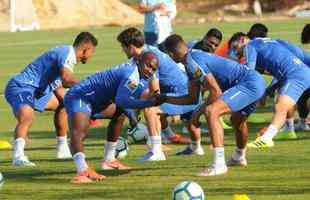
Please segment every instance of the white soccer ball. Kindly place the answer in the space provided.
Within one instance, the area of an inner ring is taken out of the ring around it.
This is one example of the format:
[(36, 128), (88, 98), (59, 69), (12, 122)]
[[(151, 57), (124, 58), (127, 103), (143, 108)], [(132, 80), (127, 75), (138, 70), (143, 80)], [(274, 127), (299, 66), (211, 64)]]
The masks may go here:
[(138, 123), (137, 126), (132, 129), (127, 131), (128, 137), (128, 142), (131, 144), (136, 143), (140, 143), (144, 142), (145, 143), (147, 139), (148, 135), (148, 130), (145, 124), (141, 123)]
[(183, 182), (182, 182), (175, 187), (172, 194), (172, 199), (175, 200), (204, 200), (204, 193), (200, 185), (195, 182), (189, 181), (185, 181)]
[(115, 157), (119, 159), (121, 159), (125, 158), (128, 154), (129, 150), (129, 146), (125, 138), (121, 137), (119, 137), (118, 141), (117, 139), (117, 144), (115, 153)]
[(4, 178), (1, 172), (0, 173), (0, 188), (3, 186), (4, 182)]

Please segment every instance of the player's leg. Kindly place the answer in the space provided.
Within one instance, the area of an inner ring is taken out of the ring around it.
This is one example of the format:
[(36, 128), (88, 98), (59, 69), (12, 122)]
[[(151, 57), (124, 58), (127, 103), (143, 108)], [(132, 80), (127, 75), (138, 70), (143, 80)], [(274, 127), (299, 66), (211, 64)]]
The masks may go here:
[(121, 133), (124, 121), (125, 121), (125, 116), (122, 111), (122, 110), (118, 109), (115, 104), (111, 104), (101, 112), (101, 115), (105, 117), (111, 117), (107, 130), (107, 141), (105, 145), (105, 150), (103, 160), (101, 164), (101, 168), (105, 170), (115, 169), (124, 170), (129, 169), (131, 168), (121, 163), (115, 158), (115, 154), (117, 143), (117, 141)]
[(310, 89), (306, 90), (300, 98), (297, 103), (297, 108), (299, 115), (299, 119), (300, 117), (298, 124), (296, 126), (296, 130), (303, 131), (309, 131), (310, 129), (310, 127), (307, 122), (307, 118), (310, 110), (309, 109), (308, 102), (307, 104), (309, 97), (310, 99)]
[(203, 113), (206, 118), (209, 129), (210, 134), (213, 147), (214, 147), (213, 152), (213, 160), (211, 166), (205, 169), (200, 175), (203, 176), (210, 176), (219, 175), (223, 174), (227, 172), (227, 167), (225, 162), (224, 149), (224, 129), (223, 129), (220, 121), (220, 117), (223, 115), (231, 112), (231, 110), (227, 104), (221, 99), (217, 100), (208, 106), (207, 105), (203, 105), (201, 109), (202, 109)]
[(71, 151), (76, 168), (77, 174), (72, 180), (73, 183), (87, 183), (93, 180), (99, 181), (105, 178), (104, 176), (97, 173), (89, 167), (86, 161), (86, 157), (84, 153), (84, 145), (83, 143), (88, 133), (89, 126), (89, 122), (91, 110), (91, 105), (87, 102), (78, 97), (76, 97), (73, 95), (67, 95), (64, 100), (65, 107), (67, 111), (68, 115), (68, 119), (71, 135)]
[(49, 110), (54, 111), (54, 124), (56, 132), (57, 146), (57, 152), (56, 157), (60, 159), (70, 158), (72, 157), (67, 140), (68, 124), (67, 114), (63, 104), (63, 100), (65, 95), (65, 88), (61, 87), (59, 87), (53, 92), (55, 93), (48, 94), (47, 97), (42, 97), (36, 101), (35, 105), (38, 111), (40, 109), (40, 105), (44, 106), (44, 110)]
[(10, 81), (7, 85), (5, 91), (5, 98), (12, 108), (12, 110), (17, 121), (17, 124), (15, 128), (15, 134), (14, 139), (15, 137), (13, 148), (13, 165), (18, 166), (35, 166), (35, 164), (29, 161), (24, 152), (25, 147), (29, 129), (31, 127), (34, 117), (34, 111), (33, 107), (34, 103), (33, 92), (34, 94), (33, 88), (19, 87), (14, 81)]
[(199, 155), (204, 155), (204, 151), (202, 147), (201, 146), (201, 129), (198, 127), (197, 127), (192, 123), (191, 119), (193, 112), (189, 112), (181, 115), (181, 118), (189, 133), (191, 138), (191, 143), (184, 149), (176, 153), (178, 154), (175, 155), (190, 155), (194, 154)]
[(231, 115), (231, 118), (232, 124), (235, 130), (236, 150), (235, 148), (234, 152), (230, 158), (228, 159), (227, 164), (229, 166), (233, 166), (237, 165), (241, 166), (245, 166), (247, 165), (246, 154), (246, 147), (248, 139), (248, 129), (246, 121), (248, 117), (247, 115), (243, 115), (239, 112), (236, 112)]
[(296, 108), (296, 106), (294, 106), (294, 107), (287, 111), (287, 117), (284, 125), (281, 130), (275, 137), (275, 139), (279, 140), (283, 140), (296, 139), (297, 137), (296, 133), (295, 132), (294, 119)]
[(149, 142), (151, 146), (149, 152), (140, 159), (139, 161), (143, 162), (144, 161), (157, 161), (166, 160), (165, 154), (164, 154), (162, 149), (161, 134), (160, 136), (161, 130), (161, 126), (160, 117), (161, 111), (159, 107), (150, 107), (144, 109), (144, 115), (148, 130), (149, 134)]

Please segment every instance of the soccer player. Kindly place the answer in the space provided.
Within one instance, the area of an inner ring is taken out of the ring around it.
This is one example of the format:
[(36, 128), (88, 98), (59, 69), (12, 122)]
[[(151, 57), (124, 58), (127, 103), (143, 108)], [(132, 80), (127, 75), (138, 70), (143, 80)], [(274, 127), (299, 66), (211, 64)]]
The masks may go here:
[[(137, 58), (142, 52), (146, 51), (150, 51), (156, 54), (159, 60), (158, 73), (158, 77), (152, 80), (151, 84), (152, 92), (157, 91), (164, 94), (179, 95), (183, 95), (187, 93), (187, 86), (188, 82), (187, 77), (181, 70), (177, 64), (166, 54), (162, 52), (156, 48), (151, 46), (144, 45), (144, 38), (142, 33), (136, 28), (128, 28), (123, 31), (118, 35), (117, 39), (120, 43), (124, 52), (128, 58)], [(157, 107), (146, 108), (144, 112), (149, 132), (151, 145), (151, 149), (140, 161), (157, 161), (166, 159), (161, 147), (161, 138), (160, 134), (161, 130), (161, 125), (158, 113), (163, 113), (169, 115), (177, 115), (185, 113), (190, 111), (194, 109), (197, 105), (188, 105), (184, 106), (167, 104), (161, 104), (160, 109)]]
[(302, 94), (310, 87), (310, 83), (309, 79), (310, 75), (310, 70), (299, 58), (277, 41), (269, 38), (257, 38), (251, 41), (248, 37), (242, 37), (239, 44), (236, 48), (239, 53), (244, 52), (247, 66), (257, 70), (262, 73), (266, 73), (271, 75), (281, 83), (280, 91), (275, 105), (273, 118), (271, 123), (263, 133), (263, 134), (254, 141), (248, 144), (248, 147), (259, 148), (270, 147), (274, 146), (273, 139), (285, 122), (288, 111), (293, 108)]
[(177, 104), (190, 104), (197, 100), (202, 87), (210, 91), (207, 101), (201, 105), (198, 111), (193, 114), (191, 121), (191, 127), (196, 128), (199, 123), (199, 118), (202, 114), (206, 117), (211, 136), (212, 142), (214, 149), (214, 160), (211, 166), (204, 170), (200, 175), (207, 176), (221, 175), (227, 172), (227, 167), (224, 156), (224, 131), (219, 120), (222, 115), (231, 113), (232, 124), (236, 132), (236, 138), (237, 148), (228, 162), (228, 165), (237, 165), (246, 166), (247, 162), (245, 155), (248, 133), (246, 120), (251, 113), (255, 111), (256, 103), (264, 93), (265, 89), (265, 83), (262, 77), (256, 71), (234, 61), (201, 51), (193, 49), (189, 51), (187, 46), (181, 36), (177, 35), (173, 35), (168, 37), (165, 43), (169, 55), (177, 62), (181, 62), (185, 65), (187, 73), (190, 79), (190, 83), (188, 95), (178, 97), (164, 96), (162, 98), (165, 102)]
[(189, 42), (188, 47), (191, 48), (200, 49), (207, 52), (214, 53), (220, 44), (222, 40), (222, 33), (219, 29), (215, 28), (211, 28), (205, 35), (202, 40), (198, 41), (193, 41)]
[(13, 165), (18, 166), (36, 166), (33, 162), (29, 161), (24, 152), (25, 144), (25, 139), (27, 138), (28, 132), (34, 118), (34, 110), (42, 112), (45, 110), (55, 110), (54, 121), (57, 137), (57, 158), (66, 158), (71, 157), (67, 142), (67, 115), (63, 105), (63, 100), (65, 92), (65, 87), (71, 87), (79, 81), (73, 74), (73, 66), (81, 61), (84, 65), (90, 57), (94, 54), (97, 44), (97, 40), (90, 32), (81, 32), (75, 39), (73, 45), (65, 45), (53, 48), (44, 53), (27, 66), (23, 71), (12, 78), (8, 83), (5, 90), (5, 98), (12, 108), (14, 115), (17, 120), (17, 124), (15, 130), (15, 136), (13, 158)]
[[(115, 159), (116, 142), (121, 132), (122, 125), (125, 117), (122, 113), (122, 109), (130, 108), (131, 109), (141, 109), (147, 107), (156, 106), (156, 97), (147, 97), (147, 82), (153, 75), (156, 71), (158, 66), (158, 60), (154, 54), (149, 52), (145, 52), (134, 61), (132, 60), (128, 62), (114, 67), (110, 70), (100, 72), (90, 76), (73, 87), (67, 93), (64, 101), (68, 116), (72, 136), (71, 141), (71, 148), (75, 165), (77, 170), (77, 174), (72, 181), (74, 183), (86, 183), (95, 180), (100, 181), (106, 177), (97, 173), (93, 169), (89, 168), (85, 158), (83, 142), (88, 134), (89, 124), (89, 120), (92, 114), (100, 113), (104, 116), (111, 117), (111, 120), (108, 126), (108, 134), (107, 142), (105, 146), (105, 150), (104, 159), (101, 165), (102, 169), (131, 169), (127, 166), (122, 164)], [(142, 97), (145, 99), (140, 99)]]

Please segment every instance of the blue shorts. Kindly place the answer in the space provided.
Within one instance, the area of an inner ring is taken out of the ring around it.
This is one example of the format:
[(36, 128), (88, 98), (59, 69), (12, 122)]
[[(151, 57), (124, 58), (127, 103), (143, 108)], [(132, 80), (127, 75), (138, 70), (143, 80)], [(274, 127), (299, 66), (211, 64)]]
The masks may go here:
[(308, 89), (310, 88), (310, 69), (308, 68), (304, 65), (306, 68), (302, 70), (300, 69), (296, 70), (296, 72), (289, 75), (287, 79), (282, 81), (283, 82), (283, 86), (280, 89), (279, 94), (281, 95), (285, 95), (290, 97), (296, 102), (298, 102), (298, 100), (303, 93)]
[(66, 111), (68, 115), (68, 118), (72, 118), (74, 113), (78, 112), (87, 113), (90, 117), (92, 112), (92, 107), (91, 103), (79, 96), (78, 95), (66, 94), (64, 100), (64, 104)]
[(255, 71), (251, 71), (251, 72), (238, 82), (238, 84), (226, 90), (220, 98), (221, 99), (226, 103), (233, 112), (238, 112), (242, 114), (247, 116), (251, 114), (251, 113), (255, 111), (255, 105), (258, 100), (264, 95), (265, 89), (266, 87), (265, 82), (261, 76), (256, 72)]
[(158, 35), (157, 33), (153, 32), (144, 32), (145, 42), (145, 44), (155, 46), (157, 45)]
[(50, 92), (40, 96), (41, 97), (35, 97), (35, 94), (36, 88), (32, 87), (33, 86), (19, 84), (19, 83), (13, 80), (10, 80), (7, 85), (5, 89), (5, 97), (7, 101), (10, 105), (12, 109), (14, 114), (16, 115), (20, 108), (27, 105), (34, 109), (35, 110), (41, 112), (43, 112), (48, 102), (53, 95), (54, 95), (53, 92)]

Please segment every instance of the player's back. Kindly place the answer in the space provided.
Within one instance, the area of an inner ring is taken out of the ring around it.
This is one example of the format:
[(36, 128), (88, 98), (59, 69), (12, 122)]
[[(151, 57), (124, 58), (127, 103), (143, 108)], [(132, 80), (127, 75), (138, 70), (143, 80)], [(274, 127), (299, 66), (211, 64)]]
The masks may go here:
[(161, 92), (165, 93), (176, 92), (182, 92), (179, 90), (186, 90), (187, 92), (187, 84), (188, 80), (187, 77), (177, 64), (166, 54), (162, 52), (156, 48), (151, 46), (147, 46), (146, 49), (154, 53), (157, 57), (159, 61), (158, 72), (159, 79)]
[(310, 54), (309, 54), (306, 52), (301, 48), (287, 41), (279, 39), (276, 39), (277, 43), (278, 42), (286, 48), (297, 57), (305, 64), (310, 67)]
[(107, 102), (113, 101), (117, 93), (118, 88), (123, 81), (130, 77), (135, 80), (139, 83), (139, 75), (138, 70), (134, 62), (130, 60), (130, 62), (125, 63), (115, 66), (108, 70), (102, 71), (92, 75), (83, 80), (78, 84), (73, 87), (69, 91), (70, 95), (78, 94), (82, 96), (88, 101), (97, 106), (103, 106), (99, 104)]
[(244, 65), (238, 63), (232, 60), (227, 59), (213, 54), (208, 53), (198, 50), (193, 50), (190, 52), (190, 56), (194, 59), (192, 60), (205, 70), (203, 71), (210, 71), (216, 79), (222, 90), (226, 90), (231, 87), (235, 85), (240, 81), (249, 73), (250, 69)]
[[(253, 54), (256, 62), (256, 69), (261, 70), (266, 70), (279, 80), (284, 79), (287, 75), (296, 70), (300, 67), (299, 62), (297, 57), (281, 44), (275, 40), (268, 38), (257, 38), (248, 43), (246, 47), (246, 62), (248, 63), (253, 61)], [(296, 62), (296, 64), (292, 63)]]
[(52, 84), (55, 80), (60, 79), (60, 69), (65, 65), (72, 65), (76, 64), (76, 58), (74, 50), (72, 46), (60, 46), (51, 49), (43, 54), (37, 58), (25, 68), (20, 74), (16, 75), (13, 79), (17, 81), (22, 84), (29, 85), (44, 91), (48, 85)]

